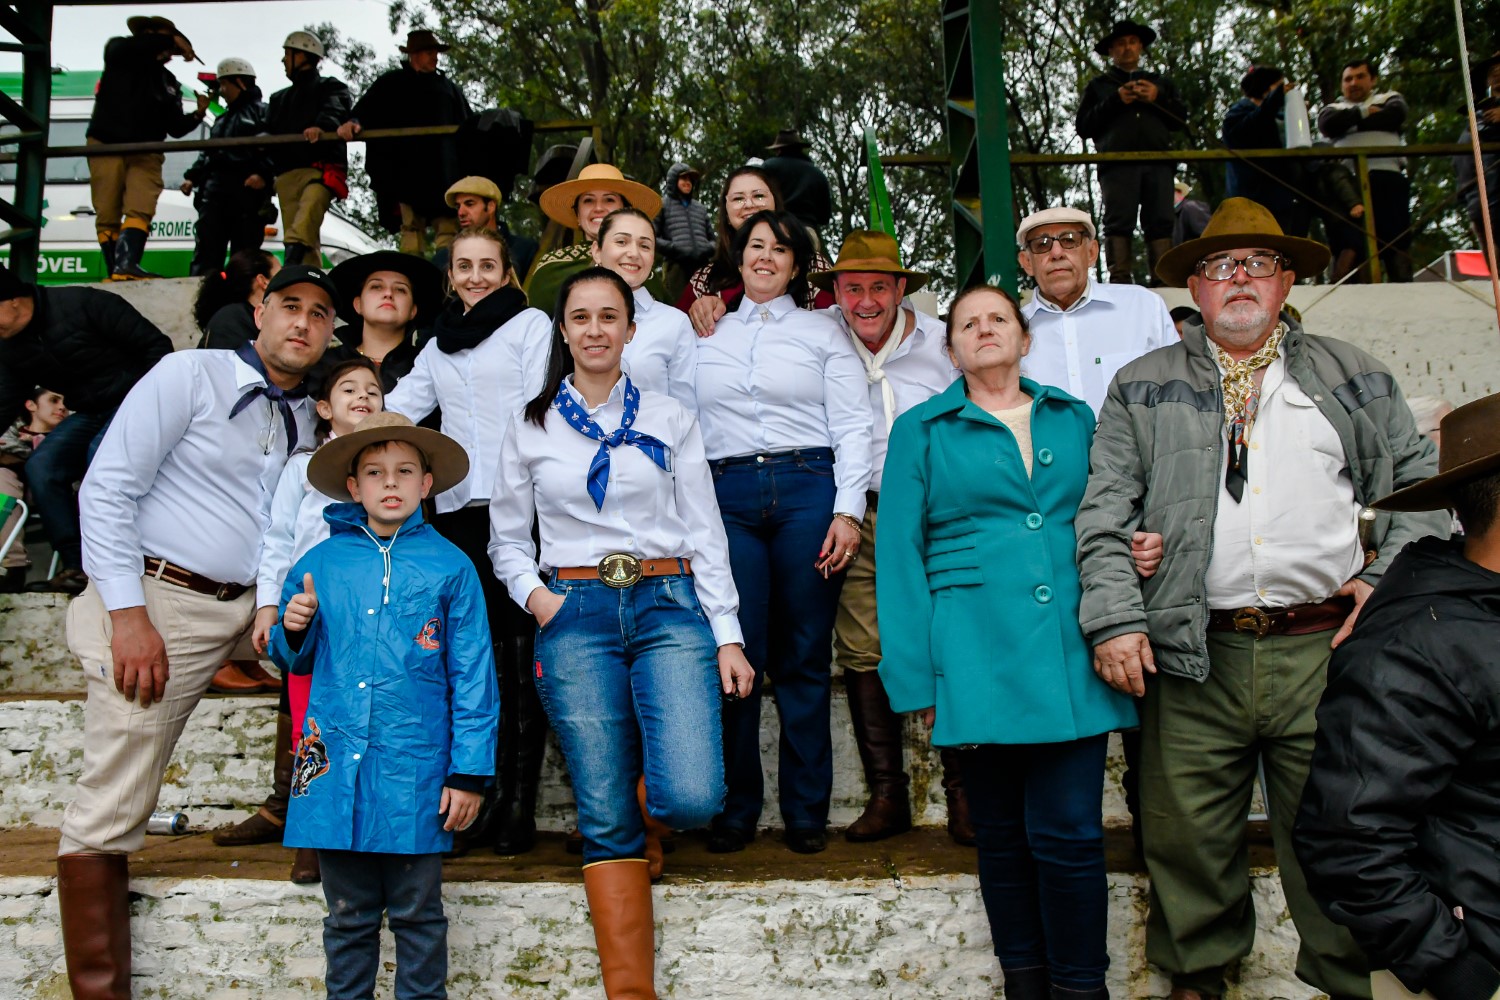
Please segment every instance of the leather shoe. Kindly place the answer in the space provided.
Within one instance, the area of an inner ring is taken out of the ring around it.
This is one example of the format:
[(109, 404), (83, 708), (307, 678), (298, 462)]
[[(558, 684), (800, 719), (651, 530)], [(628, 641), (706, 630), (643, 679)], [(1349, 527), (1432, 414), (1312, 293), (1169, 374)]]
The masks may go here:
[(284, 821), (279, 823), (263, 806), (254, 813), (234, 826), (216, 831), (211, 838), (218, 847), (238, 847), (269, 843), (279, 843), (283, 838), (285, 827)]
[(69, 568), (61, 571), (51, 579), (32, 583), (27, 588), (29, 592), (56, 593), (66, 594), (75, 596), (82, 593), (88, 584), (88, 577), (82, 569)]
[(826, 833), (820, 829), (788, 829), (785, 833), (785, 842), (787, 847), (794, 852), (802, 854), (813, 854), (823, 852), (827, 847)]
[(227, 660), (217, 671), (210, 683), (209, 690), (214, 693), (237, 694), (259, 693), (262, 689), (261, 682), (246, 675), (237, 661)]
[(316, 849), (298, 847), (289, 878), (292, 883), (302, 885), (319, 883), (321, 879), (320, 862)]
[(707, 848), (710, 853), (719, 854), (742, 852), (748, 843), (754, 839), (754, 833), (744, 831), (729, 827), (710, 829), (707, 844)]
[(268, 692), (280, 692), (282, 685), (282, 679), (266, 670), (258, 660), (238, 660), (234, 662), (244, 676), (260, 684), (260, 690)]

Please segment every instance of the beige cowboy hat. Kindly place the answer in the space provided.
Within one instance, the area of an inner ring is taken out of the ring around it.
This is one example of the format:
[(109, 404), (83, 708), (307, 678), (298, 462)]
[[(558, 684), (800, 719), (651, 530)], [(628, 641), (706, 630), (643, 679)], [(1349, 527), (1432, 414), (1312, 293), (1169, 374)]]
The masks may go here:
[(309, 482), (328, 497), (348, 496), (347, 480), (353, 473), (353, 464), (360, 452), (373, 445), (390, 441), (403, 441), (414, 445), (426, 458), (433, 480), (429, 496), (435, 496), (461, 483), (468, 476), (470, 461), (462, 446), (451, 438), (437, 431), (414, 425), (408, 417), (396, 412), (385, 411), (369, 414), (352, 433), (330, 439), (315, 452), (309, 463), (307, 473)]
[(1374, 508), (1388, 511), (1409, 512), (1447, 509), (1452, 506), (1451, 494), (1455, 488), (1475, 479), (1500, 471), (1500, 435), (1496, 429), (1500, 424), (1500, 394), (1493, 394), (1452, 410), (1440, 422), (1441, 441), (1437, 475), (1394, 492), (1374, 502)]
[(493, 200), (499, 205), (504, 199), (497, 185), (486, 177), (472, 175), (460, 179), (452, 184), (445, 193), (446, 204), (450, 207), (456, 207), (458, 196), (462, 194), (474, 195), (486, 200)]
[(590, 190), (607, 190), (619, 193), (629, 205), (654, 218), (661, 208), (661, 196), (649, 187), (626, 178), (617, 167), (607, 164), (590, 164), (582, 169), (577, 178), (554, 185), (542, 192), (539, 201), (540, 208), (547, 217), (569, 228), (578, 228), (579, 224), (574, 205), (579, 196)]
[(1271, 212), (1263, 206), (1247, 198), (1233, 197), (1224, 200), (1215, 212), (1199, 238), (1182, 243), (1163, 254), (1156, 266), (1156, 275), (1169, 286), (1185, 287), (1189, 276), (1193, 274), (1199, 261), (1215, 253), (1247, 247), (1266, 247), (1292, 260), (1291, 270), (1303, 276), (1319, 273), (1327, 266), (1331, 255), (1327, 246), (1313, 240), (1285, 235)]
[(884, 273), (906, 278), (906, 294), (914, 292), (928, 281), (929, 275), (904, 268), (901, 263), (899, 246), (893, 237), (883, 232), (868, 230), (854, 230), (847, 235), (839, 250), (837, 262), (828, 270), (809, 273), (808, 282), (821, 289), (832, 291), (836, 275), (841, 272), (865, 272)]

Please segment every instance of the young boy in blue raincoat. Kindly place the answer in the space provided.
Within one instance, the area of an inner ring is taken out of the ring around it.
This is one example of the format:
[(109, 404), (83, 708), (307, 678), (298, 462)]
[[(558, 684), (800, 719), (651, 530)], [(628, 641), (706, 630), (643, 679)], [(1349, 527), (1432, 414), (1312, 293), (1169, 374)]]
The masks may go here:
[(329, 913), (325, 920), (326, 986), (330, 999), (372, 997), (377, 973), (382, 913), (386, 913), (397, 942), (396, 997), (447, 997), (447, 924), (441, 901), (441, 859), (452, 844), (452, 832), (474, 821), (495, 758), (499, 705), (484, 599), (473, 563), (422, 519), (420, 501), (458, 484), (467, 476), (468, 459), (460, 445), (436, 431), (416, 427), (400, 413), (375, 413), (350, 434), (333, 438), (308, 463), (308, 481), (327, 495), (351, 494), (358, 502), (327, 506), (331, 535), (294, 564), (283, 587), (281, 618), (271, 635), (272, 657), (283, 670), (312, 676), (309, 702), (294, 767), (284, 845), (318, 849)]

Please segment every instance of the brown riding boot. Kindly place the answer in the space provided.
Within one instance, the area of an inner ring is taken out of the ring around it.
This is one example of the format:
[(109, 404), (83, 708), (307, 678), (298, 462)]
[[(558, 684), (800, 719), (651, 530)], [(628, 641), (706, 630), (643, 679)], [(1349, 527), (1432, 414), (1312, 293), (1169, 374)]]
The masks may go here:
[(315, 884), (321, 882), (320, 860), (316, 849), (310, 848), (297, 848), (293, 864), (289, 876), (289, 881), (298, 885)]
[(968, 804), (963, 784), (957, 749), (944, 748), (939, 752), (943, 775), (942, 782), (946, 798), (948, 815), (947, 829), (951, 839), (960, 846), (975, 846), (976, 835), (970, 819)]
[(1146, 245), (1148, 274), (1146, 284), (1152, 287), (1158, 287), (1164, 284), (1156, 275), (1156, 267), (1159, 260), (1172, 246), (1171, 238), (1161, 238), (1147, 241)]
[(647, 809), (645, 777), (641, 776), (637, 783), (636, 792), (639, 806), (644, 823), (646, 841), (645, 854), (651, 883), (656, 883), (664, 876), (664, 841), (671, 841), (672, 831), (670, 827), (653, 817)]
[(862, 815), (844, 831), (846, 840), (857, 843), (877, 841), (909, 831), (912, 827), (908, 776), (904, 769), (902, 719), (891, 709), (888, 696), (876, 671), (846, 671), (844, 677), (853, 729), (870, 797)]
[(123, 854), (79, 854), (59, 855), (57, 889), (69, 983), (75, 1000), (131, 1000), (131, 953), (128, 858)]
[(280, 842), (283, 837), (294, 762), (292, 747), (292, 722), (290, 714), (280, 713), (278, 717), (274, 749), (273, 788), (270, 795), (254, 814), (232, 827), (217, 831), (212, 838), (217, 846), (234, 847), (276, 842)]
[(1132, 238), (1129, 236), (1108, 236), (1104, 238), (1107, 267), (1110, 283), (1134, 284)]
[(589, 864), (583, 870), (586, 893), (596, 941), (606, 1000), (658, 1000), (654, 985), (655, 946), (651, 886), (646, 862), (630, 859)]

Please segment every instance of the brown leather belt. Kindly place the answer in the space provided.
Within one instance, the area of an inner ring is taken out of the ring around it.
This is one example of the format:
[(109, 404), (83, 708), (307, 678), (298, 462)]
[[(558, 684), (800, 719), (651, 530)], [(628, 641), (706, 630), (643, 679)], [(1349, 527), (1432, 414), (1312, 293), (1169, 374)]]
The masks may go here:
[(1333, 630), (1341, 627), (1353, 609), (1353, 599), (1349, 597), (1335, 597), (1321, 602), (1301, 604), (1283, 608), (1248, 607), (1236, 609), (1210, 610), (1207, 628), (1211, 631), (1230, 631), (1247, 633), (1259, 638), (1272, 634), (1298, 635)]
[(154, 557), (144, 557), (145, 574), (163, 582), (198, 593), (214, 597), (217, 601), (234, 601), (251, 588), (247, 585), (234, 583), (221, 583)]
[(678, 575), (691, 575), (690, 559), (683, 558), (641, 559), (625, 553), (614, 553), (605, 556), (596, 567), (575, 567), (559, 568), (555, 571), (557, 579), (567, 581), (600, 580), (610, 586), (620, 588), (631, 586), (642, 578)]

